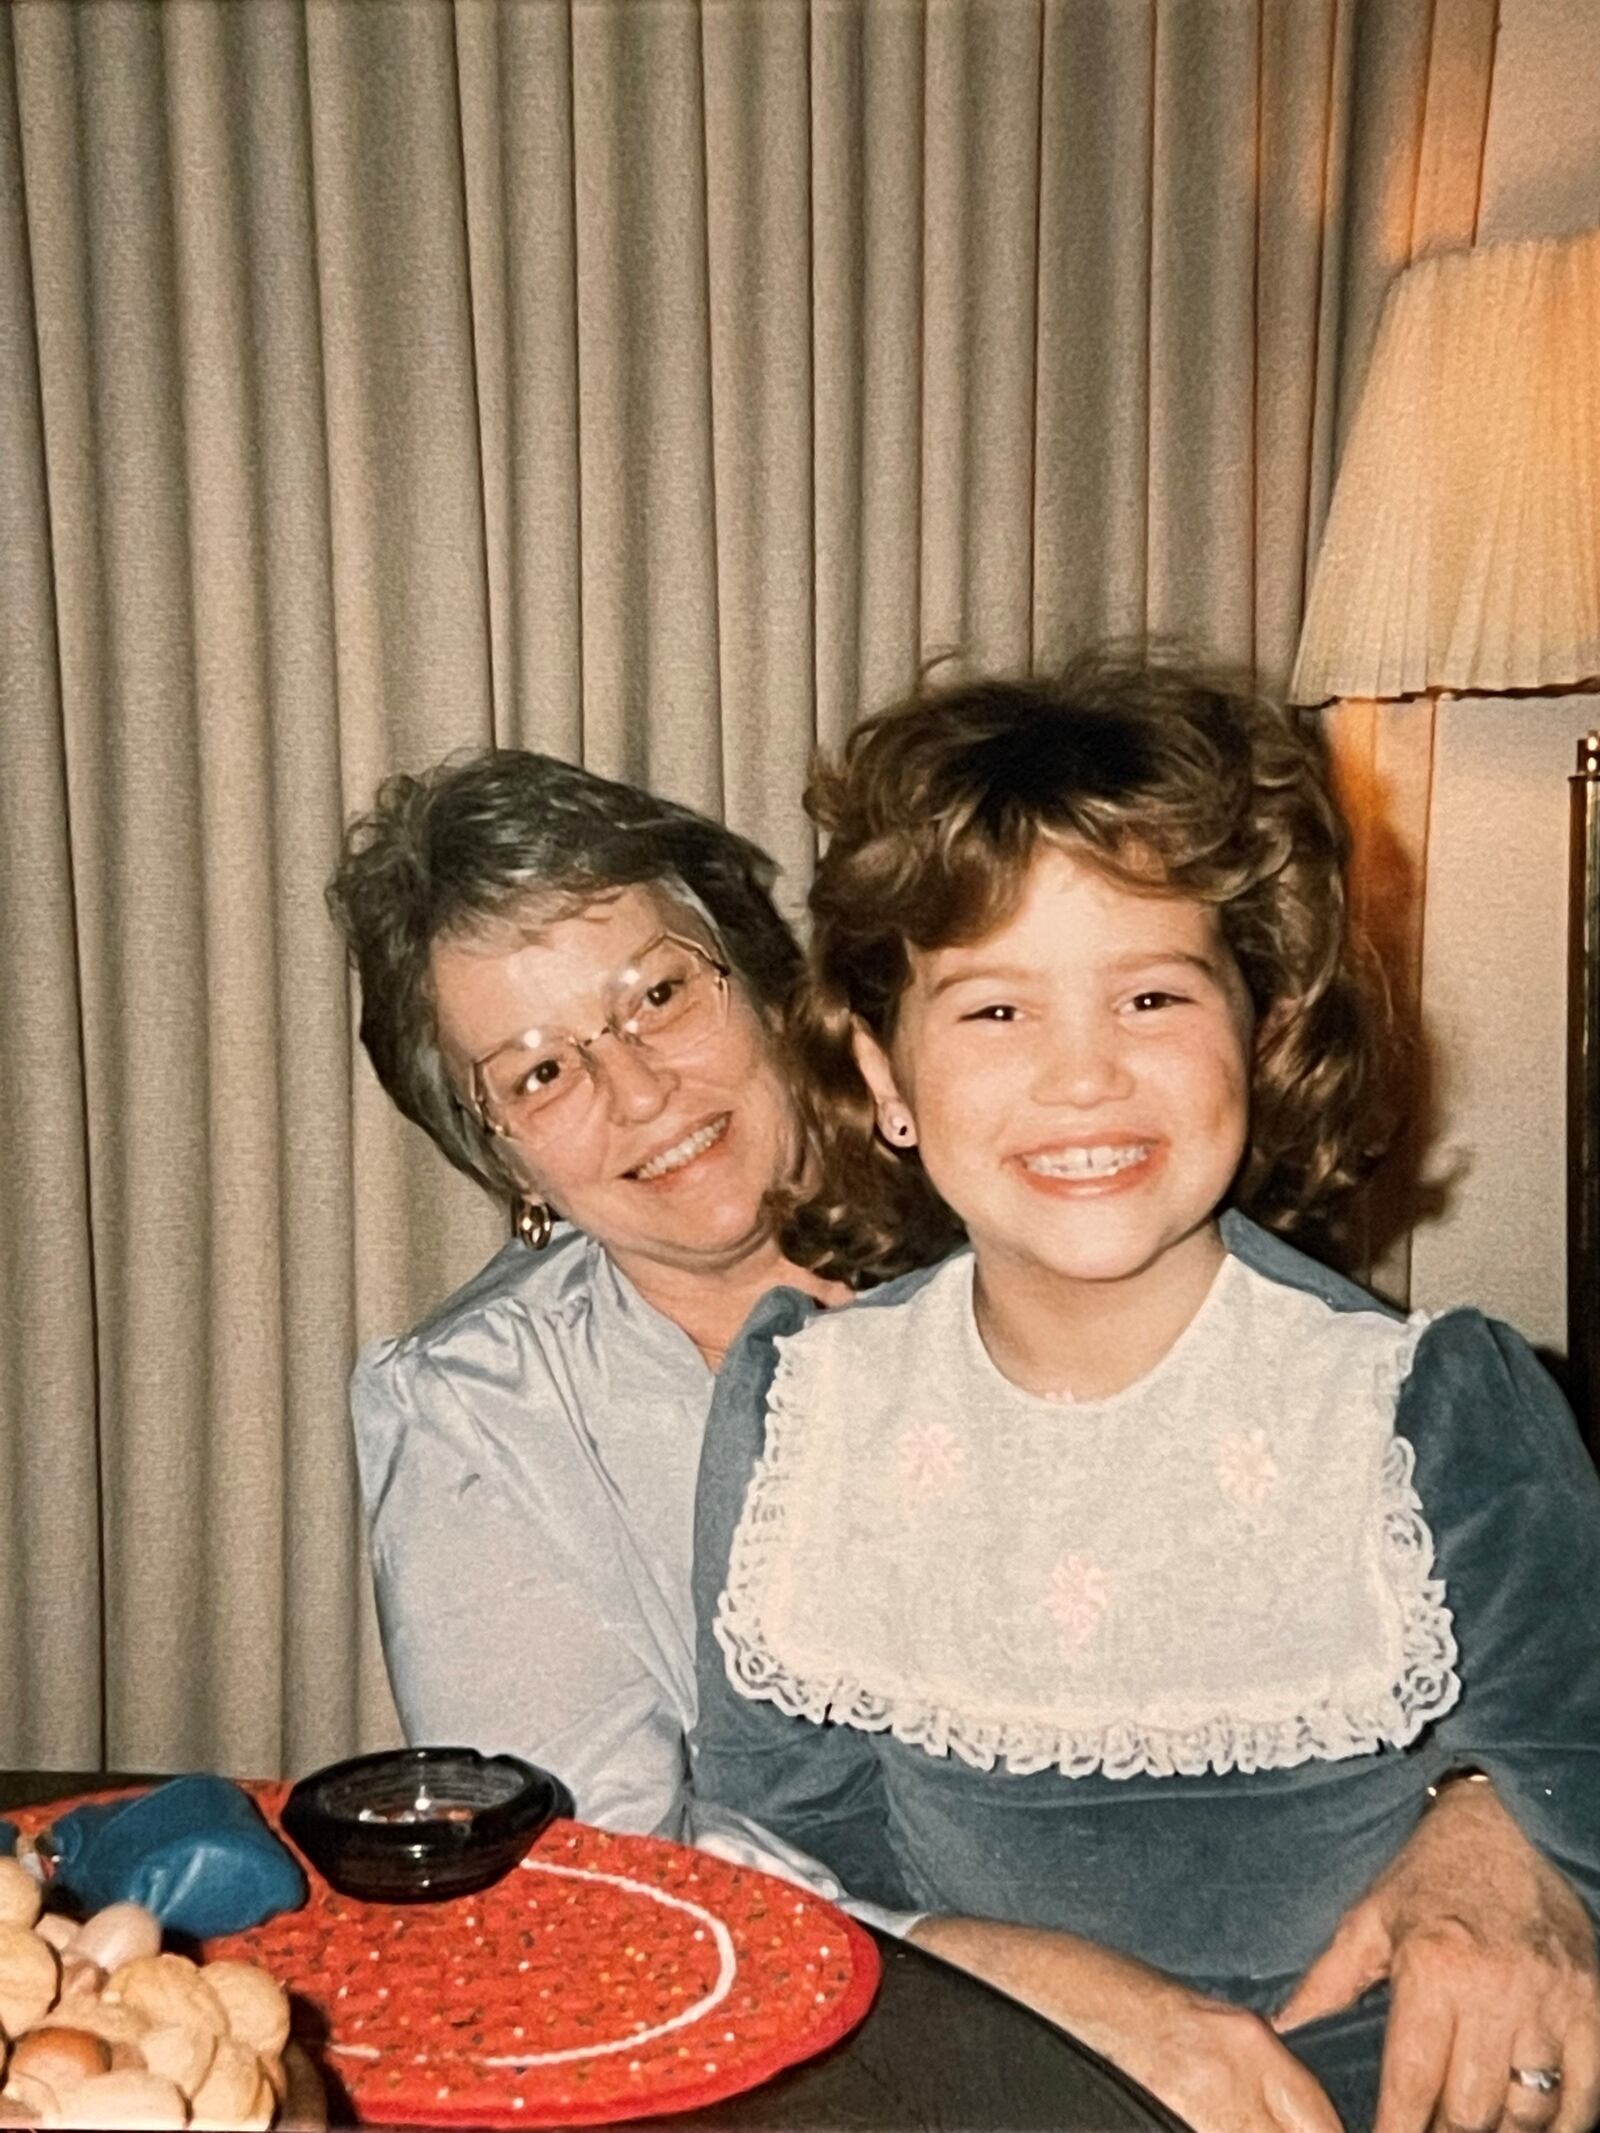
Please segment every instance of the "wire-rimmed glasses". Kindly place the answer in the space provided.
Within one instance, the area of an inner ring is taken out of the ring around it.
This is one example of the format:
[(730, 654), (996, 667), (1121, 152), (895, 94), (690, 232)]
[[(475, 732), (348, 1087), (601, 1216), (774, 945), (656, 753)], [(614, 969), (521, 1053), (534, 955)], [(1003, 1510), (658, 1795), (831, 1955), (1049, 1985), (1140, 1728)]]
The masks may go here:
[(533, 1148), (586, 1121), (598, 1090), (594, 1047), (609, 1036), (667, 1064), (691, 1057), (714, 1041), (726, 1021), (730, 969), (707, 949), (683, 936), (662, 932), (608, 980), (603, 997), (608, 1011), (599, 1028), (586, 1038), (561, 1029), (532, 1029), (472, 1063), (472, 1091), (478, 1115), (487, 1131)]

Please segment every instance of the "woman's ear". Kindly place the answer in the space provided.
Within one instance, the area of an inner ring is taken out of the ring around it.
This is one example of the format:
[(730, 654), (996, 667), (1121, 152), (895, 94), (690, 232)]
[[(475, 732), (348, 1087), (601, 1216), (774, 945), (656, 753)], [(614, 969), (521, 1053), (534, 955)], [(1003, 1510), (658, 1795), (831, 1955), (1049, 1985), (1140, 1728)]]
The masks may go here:
[(915, 1145), (917, 1137), (915, 1121), (900, 1092), (893, 1065), (879, 1041), (857, 1016), (852, 1021), (852, 1050), (858, 1067), (874, 1100), (880, 1134), (892, 1148), (905, 1149)]
[(538, 1201), (549, 1206), (552, 1212), (565, 1218), (564, 1210), (559, 1207), (545, 1184), (520, 1148), (514, 1142), (498, 1139), (495, 1144), (502, 1172), (510, 1187), (513, 1199)]

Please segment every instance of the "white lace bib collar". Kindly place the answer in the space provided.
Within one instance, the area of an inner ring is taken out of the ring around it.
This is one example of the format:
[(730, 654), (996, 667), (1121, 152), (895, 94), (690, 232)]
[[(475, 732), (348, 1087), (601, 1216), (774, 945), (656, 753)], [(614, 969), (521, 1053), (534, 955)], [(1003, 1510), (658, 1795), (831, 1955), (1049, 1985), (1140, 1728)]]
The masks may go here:
[(1112, 1398), (1066, 1404), (1014, 1388), (986, 1355), (972, 1315), (972, 1257), (962, 1254), (904, 1303), (830, 1313), (780, 1342), (764, 1446), (738, 1526), (716, 1627), (736, 1689), (813, 1720), (833, 1719), (988, 1768), (1118, 1776), (1267, 1769), (1403, 1746), (1459, 1696), (1451, 1620), (1394, 1410), (1426, 1319), (1341, 1311), (1227, 1258), (1195, 1319), (1155, 1370)]

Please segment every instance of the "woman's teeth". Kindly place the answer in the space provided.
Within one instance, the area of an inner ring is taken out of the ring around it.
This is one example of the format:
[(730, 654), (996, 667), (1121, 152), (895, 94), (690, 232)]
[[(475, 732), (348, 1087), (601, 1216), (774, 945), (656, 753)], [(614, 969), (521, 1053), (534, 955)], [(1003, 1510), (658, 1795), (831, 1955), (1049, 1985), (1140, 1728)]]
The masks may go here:
[(1024, 1168), (1043, 1176), (1082, 1178), (1108, 1176), (1144, 1161), (1150, 1154), (1149, 1144), (1124, 1145), (1114, 1146), (1075, 1147), (1027, 1157), (1024, 1161)]
[(639, 1181), (653, 1180), (683, 1167), (708, 1149), (724, 1135), (729, 1118), (725, 1115), (693, 1133), (675, 1145), (634, 1170), (632, 1176)]

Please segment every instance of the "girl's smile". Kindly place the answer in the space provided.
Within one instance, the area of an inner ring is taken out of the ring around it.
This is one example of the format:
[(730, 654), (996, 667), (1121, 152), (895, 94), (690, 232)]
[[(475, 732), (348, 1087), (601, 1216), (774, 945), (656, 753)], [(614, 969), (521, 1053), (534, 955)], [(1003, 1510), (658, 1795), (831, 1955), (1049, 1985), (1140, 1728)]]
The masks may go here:
[(1087, 1144), (1071, 1143), (1059, 1144), (1016, 1158), (1029, 1180), (1051, 1194), (1075, 1197), (1100, 1196), (1138, 1186), (1161, 1156), (1158, 1146), (1148, 1141), (1113, 1142), (1098, 1140)]

